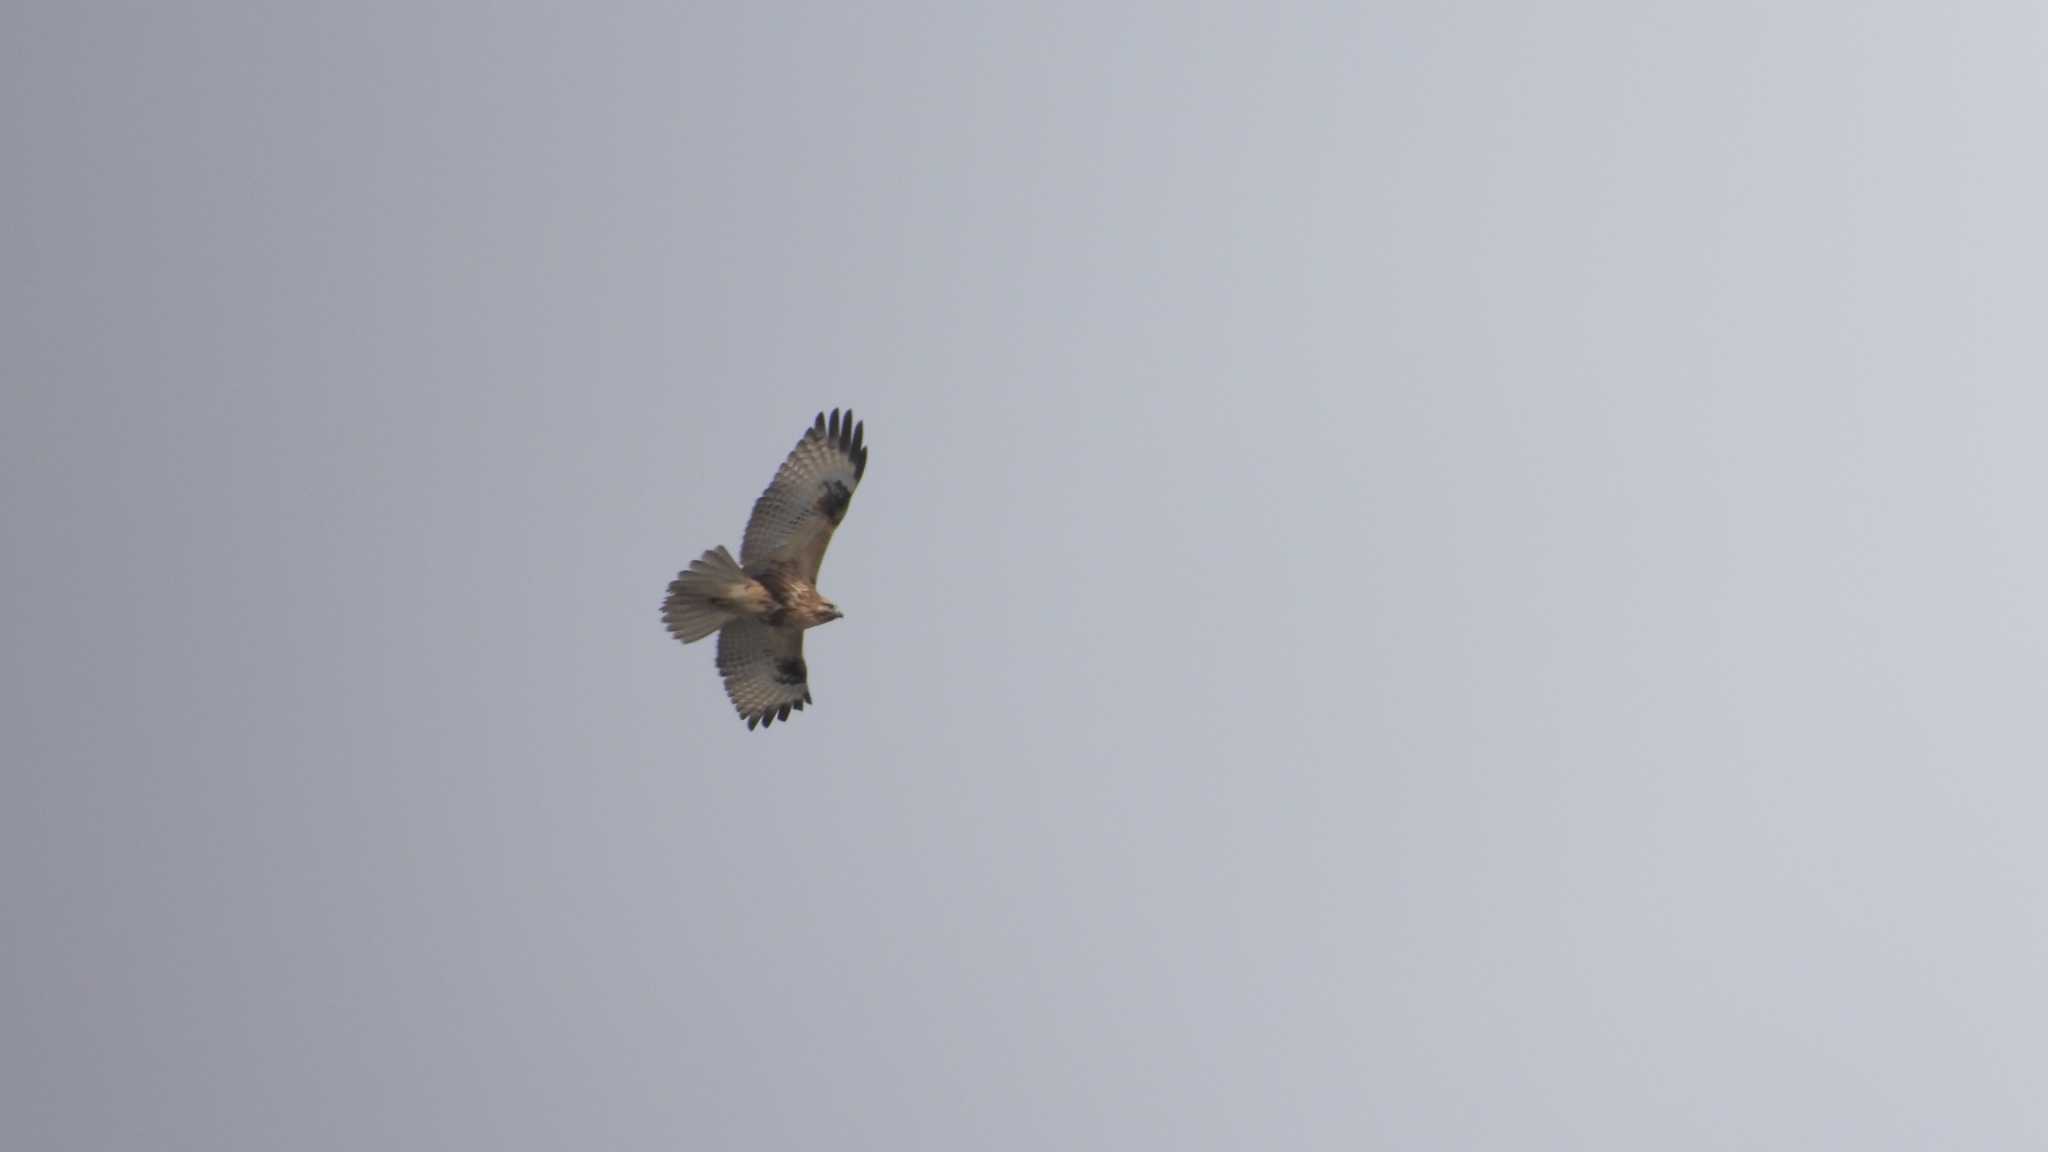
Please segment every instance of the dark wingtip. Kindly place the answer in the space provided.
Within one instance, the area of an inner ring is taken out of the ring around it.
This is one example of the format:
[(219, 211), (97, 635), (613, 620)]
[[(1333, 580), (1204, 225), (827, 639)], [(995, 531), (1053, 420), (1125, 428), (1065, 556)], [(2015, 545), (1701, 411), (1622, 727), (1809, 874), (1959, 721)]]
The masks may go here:
[(864, 471), (866, 452), (864, 441), (864, 422), (857, 421), (853, 410), (835, 408), (826, 412), (822, 411), (817, 414), (807, 436), (820, 439), (837, 448), (855, 463), (857, 479)]
[(747, 727), (750, 731), (754, 730), (759, 722), (760, 717), (756, 716), (749, 716), (747, 719)]
[(866, 447), (864, 441), (864, 421), (857, 421), (852, 410), (847, 408), (832, 429), (832, 439), (834, 444), (854, 465), (857, 482), (864, 474), (866, 458)]

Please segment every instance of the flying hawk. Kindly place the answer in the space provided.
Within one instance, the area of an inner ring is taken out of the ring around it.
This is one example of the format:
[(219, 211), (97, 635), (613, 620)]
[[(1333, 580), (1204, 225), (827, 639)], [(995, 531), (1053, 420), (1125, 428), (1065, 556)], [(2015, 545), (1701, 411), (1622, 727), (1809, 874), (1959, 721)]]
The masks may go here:
[(821, 560), (865, 470), (864, 426), (836, 409), (819, 414), (753, 507), (736, 562), (723, 546), (703, 554), (669, 585), (662, 616), (668, 631), (686, 644), (718, 632), (717, 665), (729, 697), (749, 729), (786, 719), (812, 701), (802, 649), (803, 631), (843, 616), (815, 587)]

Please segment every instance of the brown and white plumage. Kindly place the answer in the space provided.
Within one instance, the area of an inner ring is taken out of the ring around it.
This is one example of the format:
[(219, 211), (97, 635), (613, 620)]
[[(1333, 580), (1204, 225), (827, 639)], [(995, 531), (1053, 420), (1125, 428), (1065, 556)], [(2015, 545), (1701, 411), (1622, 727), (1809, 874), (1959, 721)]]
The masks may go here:
[(802, 649), (802, 631), (841, 617), (837, 607), (818, 593), (815, 584), (822, 558), (864, 472), (867, 455), (863, 425), (836, 409), (818, 415), (752, 509), (737, 562), (723, 547), (705, 553), (670, 584), (662, 615), (668, 630), (685, 644), (718, 632), (717, 665), (731, 701), (750, 729), (785, 719), (811, 701)]
[(735, 708), (752, 729), (757, 719), (771, 725), (775, 719), (787, 720), (792, 711), (800, 711), (811, 699), (807, 681), (807, 667), (802, 655), (802, 630), (774, 627), (755, 620), (737, 619), (720, 628), (717, 651), (717, 666)]
[(748, 568), (774, 563), (794, 563), (799, 577), (814, 583), (825, 551), (863, 475), (868, 452), (863, 441), (864, 425), (855, 423), (849, 410), (843, 420), (837, 408), (828, 416), (822, 412), (783, 463), (772, 482), (756, 501), (742, 539), (740, 563)]

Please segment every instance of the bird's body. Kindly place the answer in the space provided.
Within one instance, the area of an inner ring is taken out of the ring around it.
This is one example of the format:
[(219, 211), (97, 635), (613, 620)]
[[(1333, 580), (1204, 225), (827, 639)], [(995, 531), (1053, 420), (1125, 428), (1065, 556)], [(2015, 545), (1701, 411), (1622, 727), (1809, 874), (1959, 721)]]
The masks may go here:
[(753, 508), (737, 562), (722, 546), (705, 553), (671, 583), (663, 608), (664, 624), (686, 645), (715, 632), (719, 635), (717, 664), (732, 702), (750, 728), (783, 719), (812, 701), (801, 643), (803, 631), (842, 617), (837, 607), (816, 590), (817, 570), (834, 531), (844, 516), (865, 468), (864, 426), (834, 409), (829, 418), (821, 412)]
[(708, 597), (708, 603), (714, 609), (775, 628), (801, 631), (839, 618), (839, 614), (791, 564), (775, 563), (752, 572), (742, 569), (738, 580), (728, 579), (722, 590)]

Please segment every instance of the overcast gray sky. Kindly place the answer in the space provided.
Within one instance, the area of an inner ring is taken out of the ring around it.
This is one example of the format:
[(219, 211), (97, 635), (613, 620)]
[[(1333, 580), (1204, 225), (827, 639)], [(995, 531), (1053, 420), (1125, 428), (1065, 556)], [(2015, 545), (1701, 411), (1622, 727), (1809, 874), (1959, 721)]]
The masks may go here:
[[(2043, 548), (2048, 29), (2038, 5), (1513, 3), (996, 5), (30, 4), (1, 14), (0, 458), (5, 490), (0, 720), (0, 1143), (11, 1149), (722, 1148), (1992, 1148), (2048, 1144)], [(657, 622), (665, 582), (704, 548), (737, 544), (748, 506), (816, 411), (840, 405), (866, 418), (872, 463), (822, 576), (847, 615), (808, 640), (815, 707), (764, 733), (734, 719), (705, 646), (679, 647)]]

